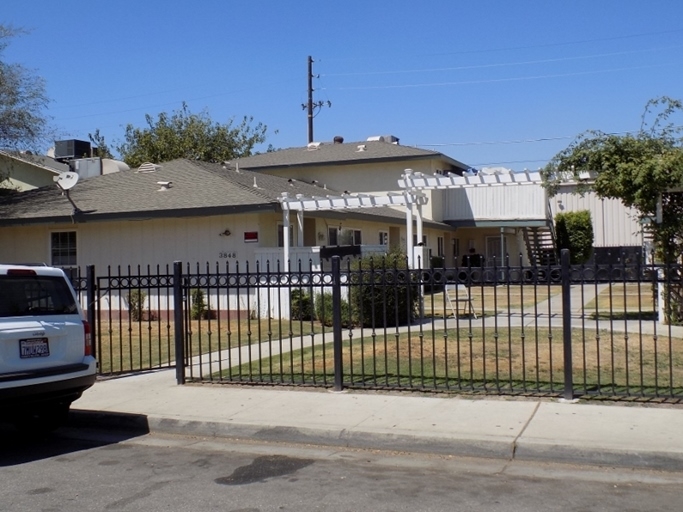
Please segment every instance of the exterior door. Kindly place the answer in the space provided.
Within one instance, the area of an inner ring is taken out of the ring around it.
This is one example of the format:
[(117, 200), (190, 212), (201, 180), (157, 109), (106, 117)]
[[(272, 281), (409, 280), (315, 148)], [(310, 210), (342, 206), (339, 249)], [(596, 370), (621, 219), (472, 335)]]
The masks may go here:
[(494, 262), (494, 257), (497, 266), (505, 265), (504, 257), (507, 252), (507, 243), (505, 235), (493, 237), (486, 237), (486, 253), (485, 266), (493, 266)]

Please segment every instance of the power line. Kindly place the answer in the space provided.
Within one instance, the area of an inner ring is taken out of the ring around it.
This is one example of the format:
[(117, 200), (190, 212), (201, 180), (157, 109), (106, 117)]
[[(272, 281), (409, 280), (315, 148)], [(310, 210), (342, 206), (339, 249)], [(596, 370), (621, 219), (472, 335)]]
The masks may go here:
[[(475, 54), (488, 53), (506, 51), (511, 51), (564, 46), (601, 42), (647, 37), (655, 35), (663, 35), (683, 32), (683, 28), (664, 31), (643, 33), (601, 38), (588, 39), (524, 46), (469, 50), (464, 50), (452, 52), (448, 52), (421, 54), (412, 55), (412, 57), (420, 57)], [(354, 58), (341, 58), (323, 59), (330, 62), (341, 61), (362, 61), (377, 60), (377, 57)], [(382, 55), (382, 60), (386, 56)]]
[(675, 46), (608, 53), (589, 55), (548, 59), (502, 63), (486, 64), (450, 67), (400, 70), (359, 72), (347, 73), (340, 73), (324, 74), (320, 76), (328, 77), (361, 76), (422, 73), (452, 71), (456, 71), (514, 66), (563, 62), (574, 60), (583, 60), (641, 53), (681, 48), (683, 45), (675, 45)]
[(452, 86), (457, 85), (469, 85), (489, 83), (494, 83), (533, 80), (551, 78), (564, 78), (574, 76), (581, 76), (605, 73), (636, 70), (649, 69), (657, 67), (670, 66), (675, 64), (656, 64), (652, 65), (608, 69), (579, 72), (529, 76), (525, 77), (517, 77), (494, 79), (476, 80), (449, 82), (441, 82), (413, 84), (375, 86), (363, 86), (341, 87), (333, 88), (330, 90), (372, 90), (391, 89)]
[(518, 144), (540, 142), (562, 140), (575, 138), (575, 136), (559, 136), (555, 137), (548, 137), (533, 139), (507, 140), (501, 141), (487, 141), (465, 142), (444, 143), (436, 144), (414, 144), (418, 147), (430, 147), (463, 146), (488, 145), (499, 145)]
[(472, 167), (481, 167), (501, 165), (514, 164), (523, 164), (542, 163), (546, 163), (551, 159), (544, 159), (540, 160), (525, 160), (509, 161), (493, 162), (479, 163), (471, 164)]
[[(483, 145), (499, 145), (518, 144), (542, 142), (562, 140), (573, 139), (577, 138), (577, 135), (568, 136), (561, 136), (545, 137), (530, 139), (507, 140), (493, 141), (477, 141), (463, 142), (441, 143), (414, 144), (415, 147), (457, 147)], [(619, 136), (640, 133), (642, 130), (627, 130), (629, 131), (609, 132), (602, 133), (603, 135), (610, 136)], [(683, 125), (672, 125), (671, 129), (678, 129), (683, 128)]]

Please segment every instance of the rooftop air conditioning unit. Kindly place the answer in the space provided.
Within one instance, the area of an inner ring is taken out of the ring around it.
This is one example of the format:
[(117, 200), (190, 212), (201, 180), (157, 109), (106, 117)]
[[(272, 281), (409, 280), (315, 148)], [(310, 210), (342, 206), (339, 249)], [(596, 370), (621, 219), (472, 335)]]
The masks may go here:
[(55, 147), (54, 158), (57, 160), (64, 159), (85, 158), (89, 158), (91, 155), (91, 142), (73, 139), (68, 140), (55, 141)]

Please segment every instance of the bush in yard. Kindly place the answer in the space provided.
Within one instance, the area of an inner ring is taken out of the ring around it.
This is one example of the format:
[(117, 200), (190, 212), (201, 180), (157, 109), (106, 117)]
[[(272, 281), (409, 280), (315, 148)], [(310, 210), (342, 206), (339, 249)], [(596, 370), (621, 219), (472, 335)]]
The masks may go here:
[(406, 256), (398, 251), (382, 257), (374, 256), (368, 256), (356, 261), (352, 266), (351, 281), (351, 303), (355, 321), (365, 327), (383, 327), (403, 325), (407, 325), (417, 314), (419, 302), (419, 287), (408, 268)]
[(591, 256), (593, 248), (594, 238), (591, 215), (587, 209), (582, 211), (558, 213), (555, 218), (557, 242), (558, 249), (569, 249), (570, 253), (570, 264), (581, 264), (586, 262)]
[(144, 320), (144, 305), (147, 295), (145, 292), (139, 289), (133, 289), (128, 292), (127, 299), (129, 309), (130, 319), (134, 321), (139, 321)]
[[(333, 316), (334, 312), (333, 307), (333, 296), (331, 292), (326, 292), (315, 297), (315, 309), (318, 320), (324, 325), (329, 327), (333, 326)], [(348, 301), (341, 299), (341, 313), (342, 327), (349, 327), (352, 325), (351, 318), (351, 309)]]
[(202, 289), (192, 289), (190, 295), (191, 302), (190, 313), (191, 320), (207, 319), (209, 315), (208, 306), (205, 300), (205, 295)]
[(314, 319), (313, 299), (311, 294), (299, 289), (291, 290), (290, 297), (290, 318), (294, 320), (301, 320), (306, 321)]

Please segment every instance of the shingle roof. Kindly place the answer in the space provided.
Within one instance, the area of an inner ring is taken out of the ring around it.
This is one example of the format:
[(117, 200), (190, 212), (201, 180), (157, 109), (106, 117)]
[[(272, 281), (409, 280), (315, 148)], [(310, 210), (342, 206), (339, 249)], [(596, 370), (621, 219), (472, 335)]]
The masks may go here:
[(403, 161), (433, 159), (440, 159), (454, 167), (466, 170), (468, 166), (436, 151), (427, 150), (380, 141), (363, 141), (351, 143), (322, 143), (314, 149), (306, 147), (289, 148), (233, 160), (225, 163), (231, 168), (249, 169), (256, 171), (269, 169), (286, 168), (294, 166), (359, 164), (357, 163), (399, 160)]
[[(220, 165), (186, 160), (175, 160), (161, 164), (161, 168), (154, 172), (124, 171), (80, 180), (69, 192), (71, 200), (82, 213), (76, 215), (78, 221), (108, 220), (130, 218), (171, 217), (232, 213), (266, 210), (280, 211), (278, 197), (284, 192), (309, 196), (340, 195), (337, 192), (299, 181), (244, 170), (237, 172)], [(73, 207), (66, 196), (55, 186), (36, 189), (11, 195), (0, 200), (0, 225), (72, 221)], [(406, 214), (388, 207), (323, 213), (333, 216), (371, 216), (400, 222)], [(171, 182), (170, 189), (162, 191), (158, 182)]]

